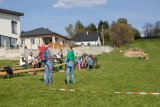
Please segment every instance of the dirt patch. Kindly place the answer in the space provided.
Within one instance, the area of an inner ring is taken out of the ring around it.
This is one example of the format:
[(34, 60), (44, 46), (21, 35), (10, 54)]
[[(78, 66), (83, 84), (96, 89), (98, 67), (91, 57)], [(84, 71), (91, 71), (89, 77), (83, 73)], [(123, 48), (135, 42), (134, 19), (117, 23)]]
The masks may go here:
[[(148, 55), (147, 52), (146, 54), (144, 50), (137, 48), (131, 48), (123, 52), (123, 55), (127, 57), (139, 57), (141, 60), (141, 58), (146, 59), (148, 59)], [(122, 52), (121, 50), (120, 52)]]

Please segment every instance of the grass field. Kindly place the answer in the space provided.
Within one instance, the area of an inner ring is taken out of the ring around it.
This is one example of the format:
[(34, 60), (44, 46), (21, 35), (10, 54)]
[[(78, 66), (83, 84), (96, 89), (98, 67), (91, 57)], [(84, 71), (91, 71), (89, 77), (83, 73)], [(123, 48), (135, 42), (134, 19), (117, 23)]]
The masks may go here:
[[(48, 85), (44, 85), (43, 80), (43, 76), (37, 75), (30, 75), (26, 74), (22, 76), (17, 76), (11, 79), (0, 79), (0, 107), (160, 107), (160, 96), (146, 95), (135, 95), (109, 94), (101, 93), (102, 91), (109, 92), (119, 91), (140, 92), (160, 92), (160, 39), (151, 39), (149, 40), (139, 40), (129, 45), (120, 48), (109, 54), (99, 55), (99, 63), (101, 64), (101, 68), (90, 72), (86, 70), (84, 71), (76, 71), (75, 74), (76, 84), (74, 85), (71, 84), (67, 86), (64, 81), (65, 79), (65, 73), (57, 73), (59, 72), (54, 73), (54, 84)], [(120, 54), (119, 50), (125, 50), (131, 47), (137, 47), (141, 48), (145, 50), (149, 53), (149, 61), (143, 60), (139, 60), (136, 58), (127, 58)], [(52, 88), (58, 88), (75, 89), (94, 90), (99, 91), (99, 93), (79, 92), (58, 92), (50, 90)], [(14, 64), (17, 62), (0, 61), (0, 66), (7, 64)]]

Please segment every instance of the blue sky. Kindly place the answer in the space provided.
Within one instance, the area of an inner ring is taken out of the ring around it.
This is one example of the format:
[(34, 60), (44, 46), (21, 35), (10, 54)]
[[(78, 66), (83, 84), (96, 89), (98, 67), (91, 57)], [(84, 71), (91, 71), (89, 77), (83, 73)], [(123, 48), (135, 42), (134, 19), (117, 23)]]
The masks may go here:
[(98, 25), (99, 21), (102, 20), (108, 20), (110, 24), (113, 20), (117, 21), (116, 20), (121, 17), (127, 18), (129, 23), (140, 30), (141, 30), (145, 23), (150, 22), (148, 23), (153, 23), (158, 20), (160, 20), (160, 0), (0, 0), (0, 8), (2, 8), (25, 13), (24, 14), (24, 15), (21, 19), (21, 30), (25, 30), (26, 31), (34, 29), (41, 27), (47, 27), (53, 31), (60, 34), (67, 35), (67, 34), (64, 29), (68, 24), (73, 24), (78, 20), (79, 20), (86, 26), (92, 22)]

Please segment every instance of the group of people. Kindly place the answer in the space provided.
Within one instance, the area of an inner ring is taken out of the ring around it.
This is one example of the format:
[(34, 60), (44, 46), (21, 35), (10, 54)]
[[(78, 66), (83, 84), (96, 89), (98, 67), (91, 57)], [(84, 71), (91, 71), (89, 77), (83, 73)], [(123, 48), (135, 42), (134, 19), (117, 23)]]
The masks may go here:
[(27, 59), (23, 56), (25, 55), (21, 55), (20, 60), (20, 65), (24, 67), (26, 70), (29, 66), (30, 65), (34, 68), (38, 68), (36, 67), (40, 68), (42, 65), (41, 59), (40, 59), (39, 55), (36, 57), (34, 57), (32, 52), (30, 52), (30, 54), (27, 58)]
[[(52, 80), (53, 75), (52, 72), (53, 62), (55, 59), (55, 57), (62, 61), (61, 57), (63, 57), (62, 50), (59, 51), (61, 52), (56, 55), (57, 56), (53, 55), (53, 50), (50, 45), (44, 45), (46, 46), (42, 46), (40, 49), (40, 57), (41, 59), (44, 63), (45, 68), (44, 75), (44, 80), (45, 84), (51, 84), (53, 81), (52, 82), (53, 78)], [(67, 78), (66, 76), (66, 84), (69, 84), (70, 82), (70, 74), (72, 78), (72, 83), (75, 84), (74, 73), (74, 67), (75, 55), (73, 49), (72, 51), (72, 47), (71, 46), (68, 50), (68, 51), (66, 59), (66, 70), (67, 68), (66, 74)]]
[(75, 62), (76, 66), (76, 69), (81, 70), (82, 70), (86, 68), (89, 70), (92, 70), (95, 64), (96, 58), (94, 55), (90, 54), (90, 55), (85, 53), (80, 57), (77, 56), (76, 59), (76, 64)]
[[(54, 81), (52, 81), (53, 76), (52, 69), (54, 65), (54, 62), (58, 61), (59, 63), (63, 63), (63, 61), (65, 61), (66, 65), (66, 84), (69, 84), (70, 82), (70, 75), (72, 78), (72, 84), (75, 84), (74, 74), (74, 70), (77, 69), (82, 69), (89, 68), (87, 69), (92, 70), (94, 65), (94, 59), (95, 59), (93, 55), (84, 54), (80, 57), (77, 56), (77, 54), (75, 55), (71, 45), (70, 47), (69, 47), (66, 58), (67, 59), (63, 60), (64, 59), (63, 56), (62, 50), (61, 48), (59, 53), (55, 55), (54, 51), (50, 44), (48, 45), (42, 45), (39, 49), (39, 55), (36, 57), (34, 57), (32, 51), (29, 56), (27, 60), (26, 61), (23, 55), (20, 60), (20, 65), (24, 66), (24, 68), (28, 68), (29, 64), (30, 65), (35, 68), (36, 67), (41, 67), (43, 62), (44, 64), (44, 69), (45, 67), (44, 74), (44, 80), (45, 84), (50, 84)], [(60, 66), (60, 69), (62, 69), (62, 66)]]

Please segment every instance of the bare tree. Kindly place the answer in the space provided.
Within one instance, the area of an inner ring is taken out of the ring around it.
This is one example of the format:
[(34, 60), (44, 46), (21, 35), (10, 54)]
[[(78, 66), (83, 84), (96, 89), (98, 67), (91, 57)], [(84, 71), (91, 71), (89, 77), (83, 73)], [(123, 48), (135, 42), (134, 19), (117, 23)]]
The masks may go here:
[(156, 21), (154, 27), (154, 35), (156, 36), (160, 36), (160, 20), (158, 21)]
[(154, 36), (154, 28), (153, 24), (150, 23), (146, 23), (143, 27), (143, 32), (145, 37), (150, 37)]

